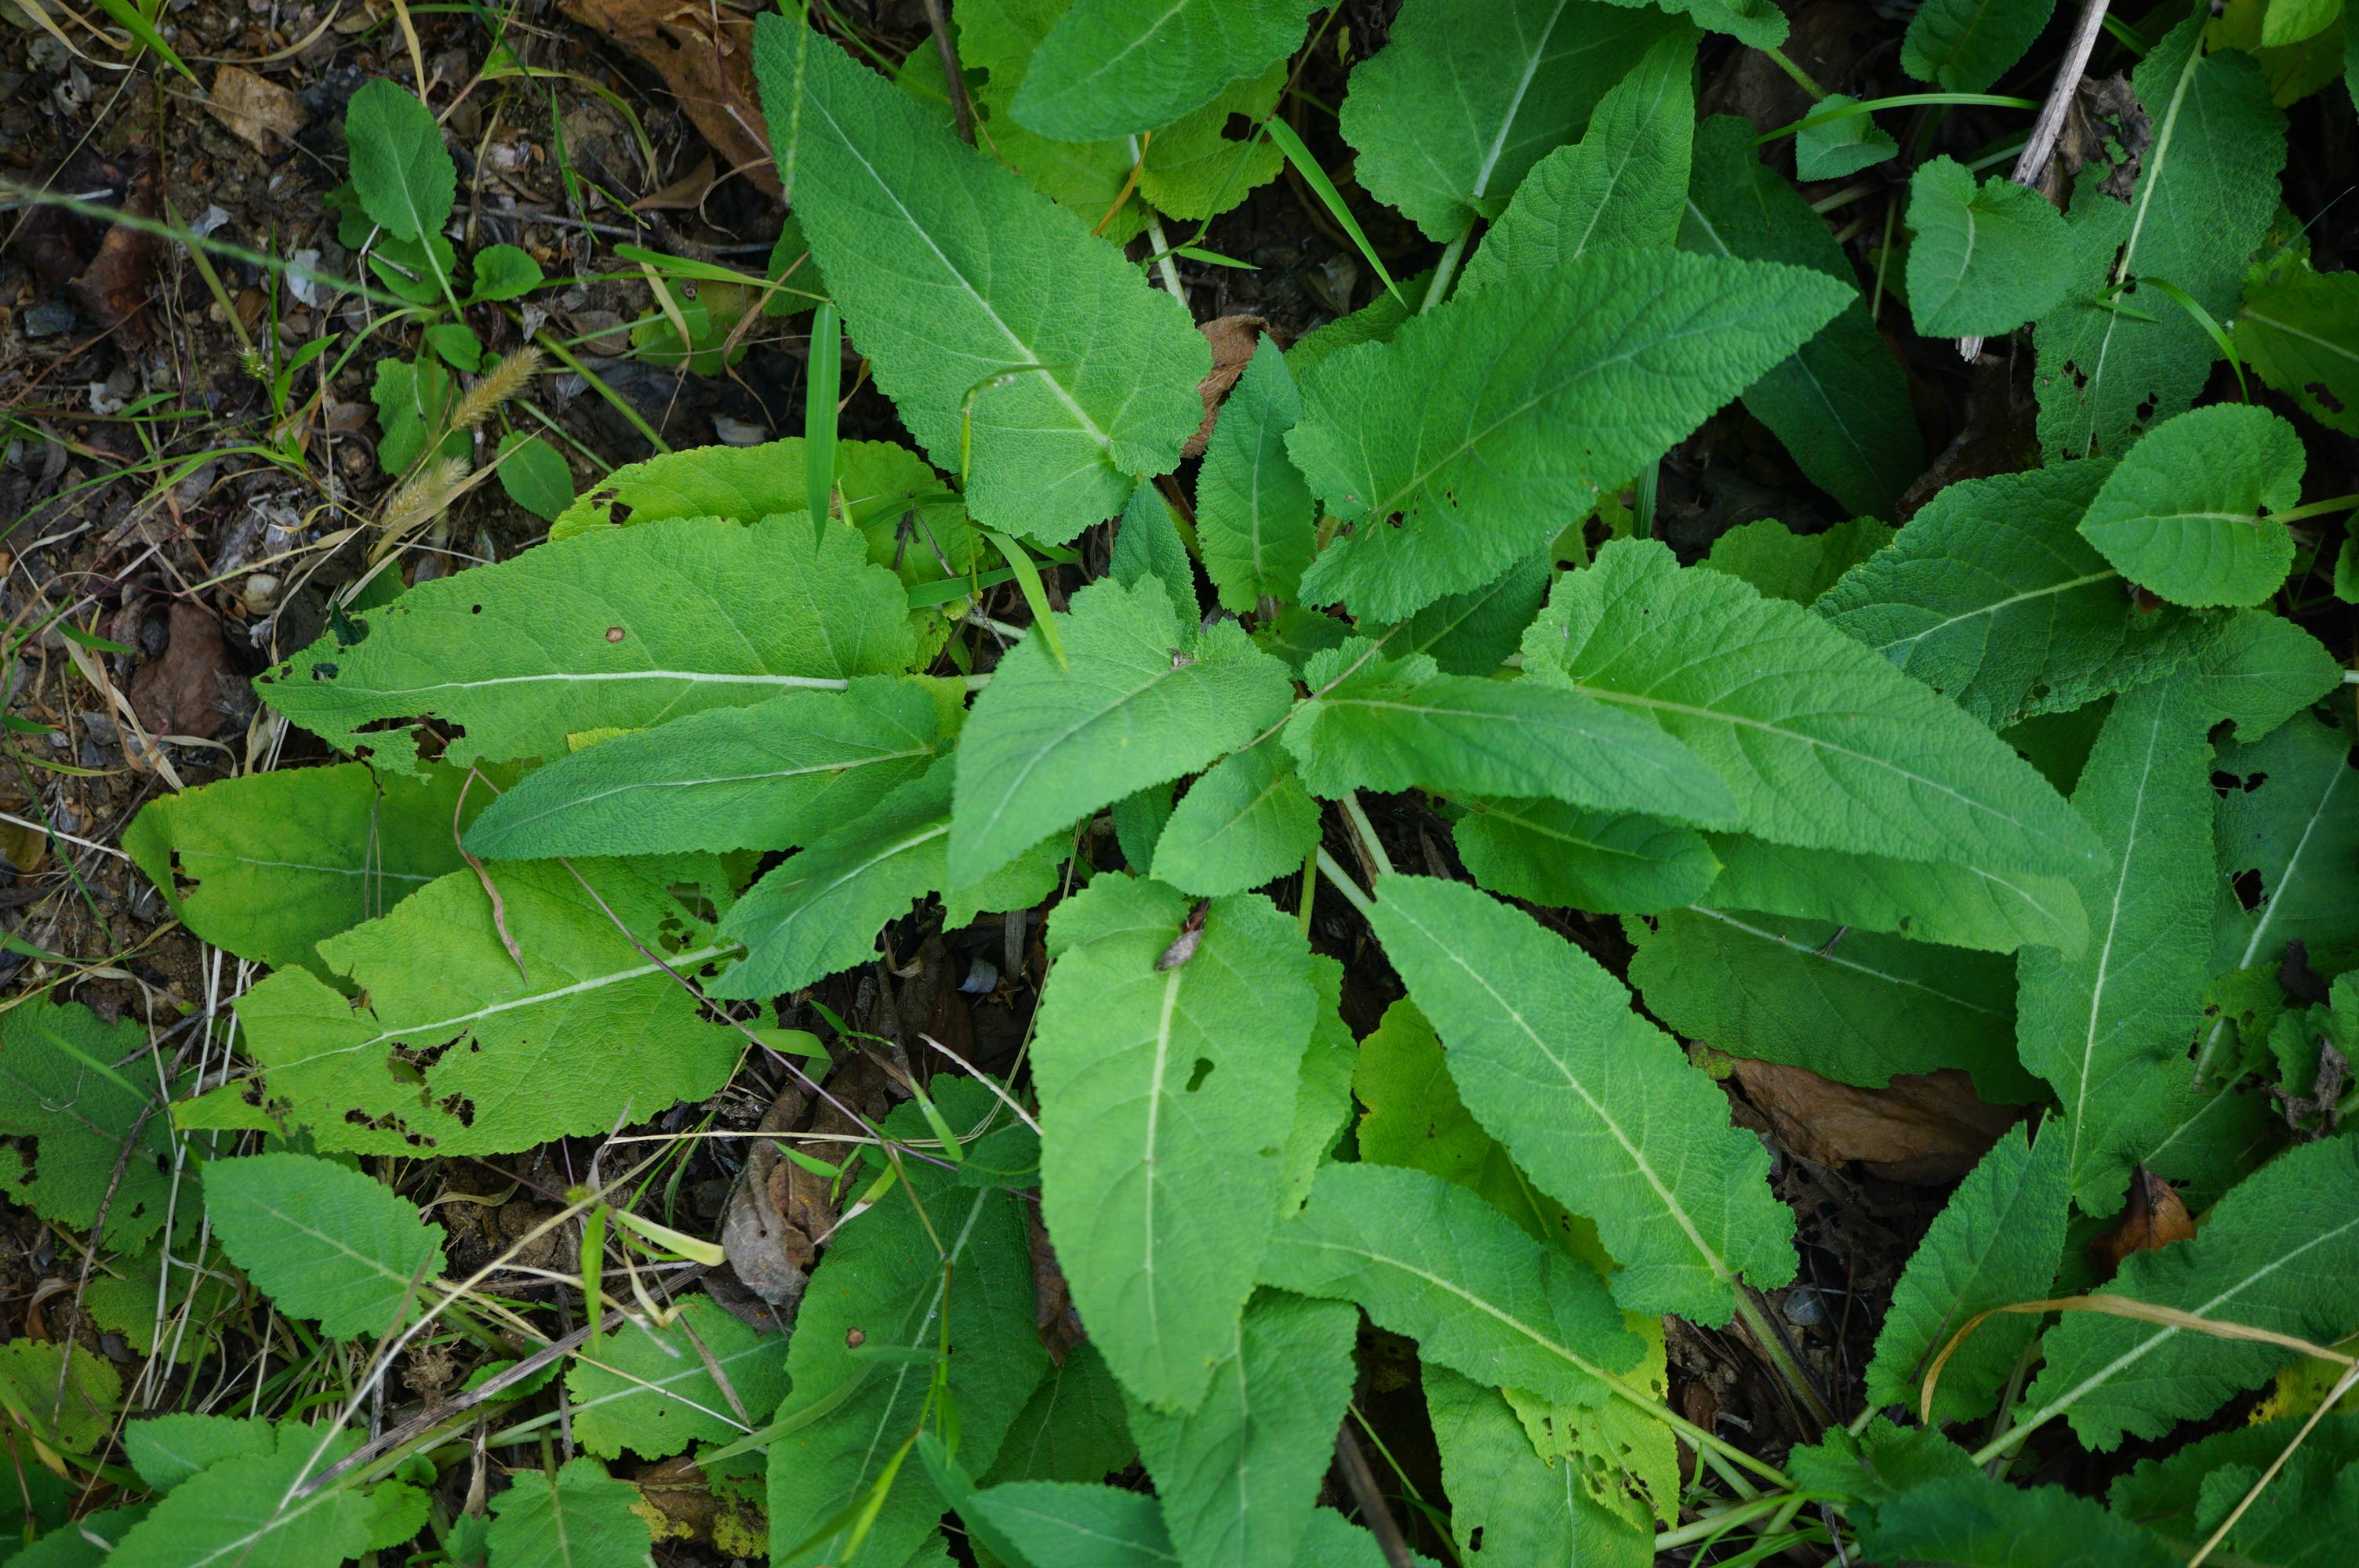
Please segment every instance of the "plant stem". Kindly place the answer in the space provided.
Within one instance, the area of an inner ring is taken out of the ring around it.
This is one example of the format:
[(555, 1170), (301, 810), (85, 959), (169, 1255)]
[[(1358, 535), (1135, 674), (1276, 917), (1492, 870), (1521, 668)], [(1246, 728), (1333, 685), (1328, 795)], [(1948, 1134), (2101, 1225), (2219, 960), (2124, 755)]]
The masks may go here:
[(1829, 95), (1807, 72), (1778, 49), (1772, 47), (1762, 51), (1805, 91), (1813, 101), (1822, 101)]
[(1762, 1310), (1752, 1289), (1737, 1281), (1734, 1294), (1735, 1313), (1750, 1331), (1764, 1354), (1821, 1426), (1840, 1426), (1840, 1421), (1804, 1370), (1792, 1357), (1780, 1332)]
[(1412, 1558), (1398, 1524), (1386, 1505), (1375, 1476), (1353, 1430), (1348, 1411), (1338, 1430), (1335, 1448), (1337, 1462), (1363, 1517), (1376, 1540), (1389, 1568), (1411, 1568)]
[(1363, 855), (1370, 870), (1372, 879), (1391, 875), (1394, 870), (1354, 790), (1344, 795), (1340, 803), (1359, 840)]
[(1799, 1501), (1782, 1495), (1769, 1495), (1732, 1504), (1683, 1526), (1660, 1532), (1654, 1538), (1654, 1550), (1657, 1554), (1714, 1537), (1753, 1519), (1770, 1515)]
[(2288, 511), (2271, 514), (2274, 520), (2288, 524), (2310, 518), (2359, 508), (2359, 492), (2300, 505)]
[(1330, 882), (1364, 917), (1372, 916), (1375, 904), (1351, 875), (1322, 846), (1314, 851), (1315, 863)]
[(1471, 234), (1471, 229), (1448, 243), (1434, 269), (1430, 283), (1419, 308), (1420, 312), (1432, 310), (1444, 299), (1465, 252)]

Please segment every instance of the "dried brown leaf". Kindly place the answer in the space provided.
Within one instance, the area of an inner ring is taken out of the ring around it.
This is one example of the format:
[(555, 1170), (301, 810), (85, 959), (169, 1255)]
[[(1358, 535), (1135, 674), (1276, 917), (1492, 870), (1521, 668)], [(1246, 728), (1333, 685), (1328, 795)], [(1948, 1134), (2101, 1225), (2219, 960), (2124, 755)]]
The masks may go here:
[(1746, 1096), (1768, 1120), (1779, 1144), (1798, 1157), (1828, 1166), (1860, 1161), (1875, 1175), (1917, 1184), (1941, 1184), (1962, 1176), (2022, 1112), (2015, 1108), (1989, 1106), (1973, 1094), (1969, 1075), (1955, 1069), (1897, 1077), (1883, 1090), (1840, 1084), (1800, 1068), (1738, 1059), (1734, 1071)]

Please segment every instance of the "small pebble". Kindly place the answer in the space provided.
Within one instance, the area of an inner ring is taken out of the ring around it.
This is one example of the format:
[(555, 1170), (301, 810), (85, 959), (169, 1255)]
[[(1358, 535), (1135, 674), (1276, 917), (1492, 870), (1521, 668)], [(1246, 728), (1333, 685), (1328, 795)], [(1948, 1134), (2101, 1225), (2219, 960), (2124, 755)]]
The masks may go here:
[(71, 330), (76, 320), (76, 314), (71, 306), (57, 300), (42, 300), (26, 310), (20, 319), (27, 338), (39, 338), (62, 333)]

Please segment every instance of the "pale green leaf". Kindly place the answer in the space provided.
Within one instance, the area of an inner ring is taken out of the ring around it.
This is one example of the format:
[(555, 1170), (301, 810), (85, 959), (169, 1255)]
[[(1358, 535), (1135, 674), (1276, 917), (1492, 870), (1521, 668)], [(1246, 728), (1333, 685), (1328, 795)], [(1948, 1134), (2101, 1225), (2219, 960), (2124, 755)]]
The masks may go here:
[(1469, 293), (1508, 273), (1555, 268), (1595, 248), (1670, 249), (1676, 242), (1686, 195), (1694, 119), (1695, 34), (1675, 27), (1656, 38), (1622, 79), (1599, 100), (1580, 143), (1556, 149), (1533, 167), (1464, 269), (1459, 289)]
[(2041, 1095), (2015, 1060), (2015, 966), (2004, 956), (1926, 944), (1817, 921), (1698, 905), (1624, 925), (1636, 947), (1628, 976), (1652, 1012), (1676, 1033), (1736, 1056), (1801, 1067), (1843, 1083), (1881, 1089), (1894, 1077), (1960, 1067), (1971, 1073), (1984, 1100), (2023, 1104)]
[(1320, 807), (1298, 778), (1290, 757), (1282, 747), (1266, 741), (1230, 755), (1199, 779), (1179, 803), (1156, 843), (1151, 867), (1157, 879), (1202, 897), (1243, 892), (1299, 869), (1319, 840)]
[(1041, 1211), (1084, 1324), (1129, 1394), (1152, 1407), (1193, 1407), (1216, 1360), (1234, 1346), (1234, 1324), (1250, 1292), (1262, 1245), (1277, 1221), (1283, 1151), (1292, 1124), (1300, 1063), (1319, 1010), (1307, 946), (1293, 919), (1256, 895), (1230, 895), (1209, 904), (1191, 951), (1176, 950), (1190, 901), (1163, 885), (1103, 874), (1059, 909), (1050, 932), (1056, 963), (1044, 991), (1032, 1057), (1042, 1125)]
[(2153, 1537), (2094, 1502), (2052, 1485), (2018, 1488), (1980, 1473), (1931, 1479), (1881, 1504), (1860, 1530), (1860, 1545), (1870, 1561), (1881, 1563), (1940, 1563), (1962, 1568), (2170, 1568), (2180, 1560)]
[(1154, 481), (1142, 480), (1134, 489), (1118, 522), (1105, 577), (1125, 587), (1136, 587), (1143, 578), (1155, 578), (1173, 600), (1174, 605), (1191, 618), (1201, 612), (1195, 590), (1195, 573), (1185, 544), (1179, 535), (1178, 521)]
[[(1865, 1376), (1867, 1399), (1874, 1405), (1904, 1404), (1916, 1411), (1919, 1387), (1933, 1358), (1974, 1315), (1993, 1308), (2045, 1297), (2062, 1258), (2069, 1198), (2062, 1126), (2051, 1122), (2033, 1146), (2020, 1123), (2006, 1131), (1960, 1184), (1908, 1260), (1894, 1292)], [(1934, 1418), (1937, 1422), (1972, 1420), (1988, 1414), (2039, 1324), (2036, 1315), (2001, 1314), (1981, 1323), (1945, 1364), (1936, 1389)]]
[(1815, 534), (1797, 535), (1781, 523), (1768, 518), (1739, 525), (1717, 538), (1701, 565), (1739, 577), (1763, 595), (1810, 605), (1852, 568), (1888, 546), (1897, 537), (1893, 527), (1870, 517), (1851, 520)]
[(1839, 287), (1817, 323), (1823, 329), (1788, 341), (1789, 357), (1756, 372), (1745, 389), (1745, 406), (1782, 441), (1805, 476), (1855, 514), (1891, 515), (1896, 501), (1923, 470), (1921, 441), (1910, 408), (1906, 378), (1859, 297), (1856, 272), (1821, 217), (1783, 176), (1760, 162), (1751, 123), (1723, 114), (1705, 119), (1695, 135), (1691, 180), (1680, 240), (1682, 249), (1707, 256), (1780, 263), (1818, 271)]
[(1143, 581), (1134, 589), (1102, 580), (1073, 595), (1071, 611), (1057, 618), (1067, 662), (1061, 665), (1040, 636), (1028, 637), (1003, 659), (968, 720), (956, 756), (956, 806), (949, 843), (950, 874), (961, 883), (976, 881), (1050, 833), (1137, 790), (1180, 776), (1253, 738), (1282, 712), (1292, 690), (1284, 665), (1256, 649), (1234, 622), (1200, 631), (1185, 628), (1160, 582)]
[(795, 210), (875, 380), (938, 467), (971, 475), (966, 502), (982, 524), (1056, 543), (1119, 511), (1138, 474), (1168, 472), (1203, 415), (1195, 386), (1210, 368), (1210, 351), (1182, 309), (1076, 218), (1001, 164), (961, 144), (946, 124), (826, 39), (813, 39), (799, 62), (796, 24), (766, 16), (756, 30), (756, 65), (772, 125), (798, 124)]
[(627, 1452), (651, 1460), (684, 1451), (697, 1440), (741, 1437), (776, 1404), (786, 1385), (782, 1338), (757, 1333), (701, 1293), (681, 1299), (673, 1323), (659, 1326), (630, 1320), (577, 1352), (565, 1374), (575, 1440), (592, 1454), (612, 1460)]
[(2077, 956), (2087, 937), (2088, 920), (2076, 888), (2068, 876), (1995, 872), (1973, 866), (1912, 861), (1884, 856), (1810, 850), (1747, 837), (1712, 834), (1706, 838), (1722, 867), (1710, 888), (1710, 903), (1727, 907), (1764, 911), (1903, 935), (1922, 942), (2004, 953), (2035, 943)]
[(2071, 281), (2069, 234), (2063, 217), (2039, 191), (1995, 175), (1977, 184), (1973, 173), (1951, 158), (1940, 157), (1919, 167), (1913, 176), (1906, 224), (1914, 235), (1907, 264), (1907, 297), (1918, 331), (1926, 337), (2000, 336), (2044, 315), (2061, 302)]
[(553, 521), (570, 506), (574, 497), (572, 476), (564, 457), (544, 438), (519, 431), (503, 438), (497, 448), (499, 481), (510, 499), (527, 511), (546, 521)]
[(439, 1296), (432, 1284), (443, 1268), (443, 1227), (425, 1224), (416, 1205), (356, 1170), (309, 1155), (276, 1152), (208, 1162), (203, 1169), (207, 1217), (232, 1260), (287, 1314), (317, 1320), (322, 1336), (338, 1339), (386, 1336), (426, 1311)]
[(610, 1477), (597, 1460), (584, 1456), (568, 1461), (556, 1473), (529, 1469), (516, 1473), (509, 1488), (491, 1500), (492, 1521), (487, 1533), (490, 1568), (652, 1568), (648, 1521), (634, 1509), (644, 1505), (636, 1487)]
[(34, 1434), (44, 1444), (87, 1454), (103, 1448), (122, 1394), (122, 1378), (110, 1361), (70, 1339), (63, 1346), (21, 1336), (0, 1348), (0, 1396), (10, 1414), (12, 1431), (24, 1430), (20, 1416), (30, 1416)]
[(1596, 1222), (1601, 1238), (1622, 1267), (1614, 1281), (1616, 1299), (1631, 1311), (1672, 1312), (1707, 1323), (1726, 1322), (1739, 1274), (1764, 1287), (1792, 1278), (1791, 1215), (1767, 1189), (1767, 1153), (1753, 1137), (1729, 1126), (1726, 1100), (1668, 1036), (1632, 1010), (1626, 989), (1593, 959), (1527, 915), (1462, 884), (1398, 875), (1383, 879), (1371, 923), (1411, 997), (1441, 1033), (1463, 1101), (1545, 1194)]
[(2080, 523), (2080, 532), (2116, 570), (2165, 600), (2190, 606), (2259, 605), (2277, 590), (2292, 564), (2296, 546), (2287, 524), (2267, 514), (2291, 509), (2299, 499), (2306, 453), (2292, 425), (2268, 410), (2246, 406), (2219, 405), (2180, 415), (2156, 427), (2114, 468)]
[(435, 117), (417, 98), (387, 79), (380, 78), (364, 82), (345, 106), (345, 128), (353, 192), (372, 221), (398, 238), (413, 242), (438, 232), (450, 216), (455, 194), (456, 170)]
[(2055, 0), (1929, 0), (1910, 19), (1899, 59), (1908, 74), (1951, 92), (1985, 92), (2029, 49), (2054, 10)]
[(171, 1197), (172, 1139), (157, 1100), (161, 1090), (153, 1064), (140, 1059), (148, 1047), (148, 1033), (133, 1016), (109, 1025), (86, 1005), (30, 995), (0, 1015), (0, 1137), (33, 1141), (21, 1153), (13, 1145), (0, 1145), (0, 1193), (46, 1219), (84, 1233), (99, 1224), (103, 1207), (105, 1243), (115, 1248), (138, 1249), (162, 1227)]
[(115, 1543), (152, 1510), (148, 1502), (84, 1515), (51, 1531), (7, 1560), (12, 1568), (103, 1568)]
[(1353, 1390), (1358, 1315), (1348, 1304), (1264, 1291), (1256, 1294), (1233, 1331), (1236, 1338), (1215, 1363), (1207, 1392), (1193, 1410), (1160, 1412), (1133, 1401), (1129, 1417), (1145, 1466), (1156, 1484), (1167, 1526), (1188, 1568), (1291, 1568), (1332, 1455), (1333, 1435)]
[(1429, 1360), (1422, 1369), (1422, 1382), (1451, 1506), (1450, 1525), (1465, 1562), (1478, 1568), (1518, 1568), (1536, 1563), (1596, 1564), (1610, 1568), (1646, 1568), (1655, 1560), (1650, 1534), (1635, 1529), (1591, 1496), (1579, 1465), (1570, 1457), (1549, 1462), (1537, 1454), (1516, 1412), (1499, 1392)]
[(1393, 24), (1385, 48), (1353, 71), (1340, 117), (1343, 137), (1357, 151), (1356, 178), (1369, 192), (1405, 213), (1435, 242), (1461, 238), (1481, 219), (1498, 217), (1530, 168), (1549, 151), (1580, 135), (1599, 99), (1636, 57), (1676, 25), (1657, 11), (1614, 9), (1572, 0), (1409, 0)]
[(1312, 556), (1317, 507), (1308, 486), (1288, 456), (1285, 437), (1301, 416), (1301, 398), (1275, 338), (1266, 334), (1221, 407), (1196, 481), (1196, 526), (1206, 573), (1224, 607), (1241, 614), (1253, 613), (1261, 599), (1292, 600)]
[[(1332, 1508), (1313, 1509), (1302, 1539), (1296, 1568), (1390, 1568), (1384, 1550), (1369, 1530), (1353, 1523)], [(1433, 1561), (1414, 1550), (1408, 1556), (1412, 1568), (1436, 1568)]]
[(1039, 135), (1068, 142), (1092, 141), (1158, 129), (1213, 99), (1223, 87), (1287, 57), (1304, 40), (1309, 5), (1300, 0), (1074, 0), (1044, 38), (1011, 107), (1016, 119)]
[(1340, 1012), (1344, 969), (1340, 960), (1314, 953), (1311, 962), (1312, 981), (1320, 998), (1311, 1034), (1302, 1060), (1292, 1123), (1283, 1152), (1277, 1209), (1281, 1220), (1298, 1211), (1307, 1198), (1317, 1172), (1334, 1151), (1351, 1119), (1353, 1075), (1360, 1047)]
[(2296, 44), (2318, 35), (2339, 19), (2342, 9), (2340, 0), (2267, 0), (2259, 42), (2266, 48), (2280, 48)]
[(1329, 512), (1353, 526), (1315, 559), (1302, 584), (1307, 602), (1345, 601), (1355, 616), (1398, 620), (1449, 593), (1483, 585), (1537, 552), (1593, 505), (1599, 490), (1625, 481), (1820, 329), (1848, 298), (1848, 286), (1799, 269), (1675, 254), (1599, 250), (1550, 271), (1511, 275), (1406, 323), (1390, 343), (1363, 345), (1334, 354), (1304, 386), (1305, 416), (1288, 438), (1289, 451)]
[(707, 708), (751, 704), (797, 687), (831, 687), (852, 676), (901, 673), (914, 656), (904, 591), (889, 572), (868, 564), (865, 539), (851, 527), (832, 526), (818, 543), (807, 516), (743, 526), (712, 518), (671, 520), (541, 546), (502, 563), (430, 580), (321, 639), (256, 683), (271, 705), (342, 749), (366, 752), (399, 772), (415, 766), (418, 739), (411, 729), (374, 729), (378, 720), (427, 716), (463, 730), (444, 753), (452, 763), (561, 754), (571, 735), (605, 728), (636, 729)]
[(2303, 257), (2289, 257), (2256, 275), (2246, 283), (2241, 306), (2231, 324), (2232, 339), (2241, 359), (2266, 384), (2289, 398), (2319, 421), (2345, 434), (2359, 434), (2359, 272), (2314, 272)]
[(1712, 884), (1720, 867), (1703, 836), (1693, 829), (1637, 814), (1587, 810), (1551, 800), (1486, 799), (1469, 795), (1459, 800), (1467, 809), (1453, 829), (1453, 841), (1469, 873), (1483, 886), (1516, 898), (1596, 913), (1650, 914), (1700, 898)]
[(303, 1477), (316, 1476), (360, 1445), (364, 1434), (350, 1430), (323, 1444), (317, 1429), (292, 1421), (279, 1425), (276, 1450), (228, 1457), (179, 1484), (117, 1542), (107, 1568), (325, 1568), (356, 1556), (368, 1546), (375, 1507), (370, 1498), (352, 1487), (331, 1486), (295, 1495)]
[(1556, 799), (1601, 809), (1647, 810), (1704, 826), (1730, 826), (1737, 819), (1728, 789), (1702, 760), (1641, 715), (1620, 712), (1550, 684), (1440, 675), (1429, 655), (1386, 661), (1373, 643), (1357, 640), (1311, 658), (1304, 676), (1314, 694), (1280, 733), (1311, 794), (1332, 799), (1362, 787), (1389, 793), (1412, 787)]
[[(1899, 149), (1890, 135), (1876, 126), (1870, 114), (1858, 113), (1805, 126), (1797, 134), (1795, 151), (1797, 178), (1806, 182), (1841, 179), (1897, 157)], [(1814, 104), (1810, 118), (1838, 109), (1855, 107), (1860, 101), (1844, 93), (1831, 93)]]
[(1306, 1208), (1281, 1226), (1262, 1264), (1264, 1279), (1299, 1293), (1356, 1302), (1378, 1326), (1417, 1339), (1423, 1360), (1457, 1370), (1487, 1385), (1527, 1389), (1559, 1403), (1594, 1406), (1609, 1397), (1605, 1379), (1630, 1370), (1643, 1355), (1643, 1342), (1625, 1329), (1599, 1277), (1588, 1265), (1531, 1238), (1473, 1191), (1414, 1169), (1336, 1162), (1321, 1169)]
[(506, 243), (484, 246), (473, 254), (471, 262), (473, 286), (469, 303), (518, 299), (542, 285), (545, 276), (537, 261), (521, 247)]
[(1750, 587), (1720, 572), (1678, 568), (1668, 547), (1654, 542), (1615, 541), (1590, 568), (1560, 579), (1550, 605), (1525, 640), (1526, 667), (1607, 703), (1647, 714), (1715, 768), (1737, 797), (1748, 833), (1800, 847), (1871, 853), (2007, 871), (2068, 872), (2101, 858), (2093, 835), (2049, 785), (2001, 741), (1946, 701), (1796, 604), (1759, 598)]

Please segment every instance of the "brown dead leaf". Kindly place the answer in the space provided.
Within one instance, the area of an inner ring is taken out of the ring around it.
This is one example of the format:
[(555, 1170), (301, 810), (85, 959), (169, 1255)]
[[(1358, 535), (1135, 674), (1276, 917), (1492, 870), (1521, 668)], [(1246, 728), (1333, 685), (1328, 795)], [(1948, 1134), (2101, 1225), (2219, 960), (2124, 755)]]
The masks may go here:
[(297, 97), (285, 88), (238, 66), (225, 65), (217, 70), (206, 108), (214, 118), (258, 151), (267, 154), (276, 151), (274, 138), (291, 141), (307, 121)]
[(1243, 373), (1256, 351), (1261, 334), (1270, 330), (1268, 321), (1257, 315), (1239, 314), (1213, 319), (1201, 324), (1201, 330), (1213, 351), (1213, 368), (1199, 385), (1205, 413), (1199, 428), (1183, 446), (1182, 458), (1201, 456), (1208, 444), (1220, 405)]
[(755, 86), (752, 68), (753, 13), (708, 5), (701, 0), (560, 0), (566, 15), (621, 45), (657, 70), (700, 132), (729, 165), (774, 198), (782, 194)]
[[(784, 1158), (771, 1139), (756, 1139), (723, 1217), (721, 1241), (732, 1270), (745, 1286), (772, 1308), (780, 1324), (791, 1325), (816, 1255), (817, 1240), (836, 1223), (825, 1179)], [(809, 1094), (799, 1082), (791, 1082), (779, 1093), (757, 1128), (765, 1133), (788, 1132), (809, 1102)]]
[[(38, 207), (27, 217), (19, 239), (20, 252), (44, 284), (65, 293), (81, 312), (104, 330), (133, 323), (145, 305), (152, 285), (159, 241), (144, 231), (56, 208)], [(134, 218), (153, 220), (160, 214), (157, 193), (157, 156), (152, 148), (136, 146), (115, 154), (84, 148), (47, 182), (49, 189), (75, 192), (110, 192), (102, 201)]]
[(636, 211), (695, 210), (718, 180), (713, 158), (709, 153), (701, 157), (694, 168), (662, 189), (631, 203), (631, 210)]
[(181, 736), (212, 740), (226, 727), (232, 711), (228, 698), (237, 684), (228, 662), (226, 646), (217, 617), (201, 604), (184, 600), (172, 603), (168, 622), (168, 643), (163, 654), (140, 666), (131, 681), (129, 699), (142, 727), (153, 737)]
[(1039, 1215), (1038, 1204), (1027, 1204), (1027, 1238), (1036, 1293), (1036, 1331), (1054, 1363), (1061, 1368), (1072, 1348), (1087, 1338), (1071, 1299), (1069, 1286)]
[(1799, 1158), (1830, 1166), (1857, 1161), (1879, 1177), (1918, 1184), (1940, 1184), (1962, 1177), (2022, 1113), (2018, 1108), (1991, 1106), (1976, 1098), (1965, 1072), (1948, 1068), (1928, 1075), (1897, 1076), (1882, 1090), (1843, 1085), (1800, 1068), (1741, 1059), (1734, 1063), (1736, 1078), (1747, 1097), (1768, 1121), (1780, 1145)]
[(2099, 1283), (2113, 1278), (2122, 1261), (2132, 1253), (2157, 1250), (2175, 1242), (2190, 1239), (2195, 1235), (2195, 1225), (2182, 1200), (2172, 1187), (2140, 1162), (2131, 1177), (2125, 1207), (2119, 1223), (2088, 1241), (2088, 1251)]

